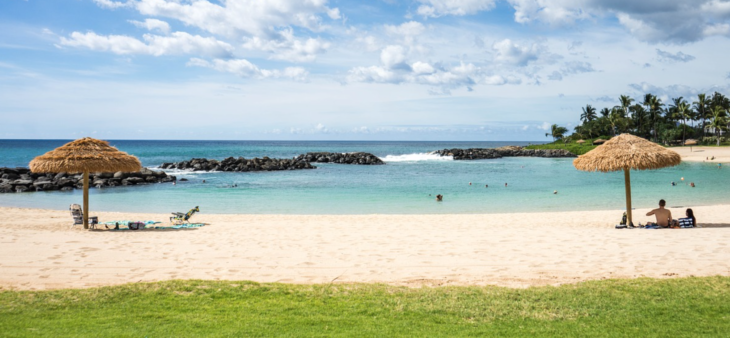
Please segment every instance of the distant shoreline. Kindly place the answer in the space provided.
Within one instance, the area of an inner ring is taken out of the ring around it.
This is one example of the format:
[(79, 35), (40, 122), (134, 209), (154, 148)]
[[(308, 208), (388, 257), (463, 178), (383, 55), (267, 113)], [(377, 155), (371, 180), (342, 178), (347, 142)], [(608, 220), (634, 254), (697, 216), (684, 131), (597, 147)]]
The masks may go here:
[[(730, 163), (730, 147), (721, 147), (685, 146), (683, 147), (673, 147), (667, 148), (679, 153), (682, 157), (682, 161), (693, 162), (722, 163)], [(711, 159), (714, 155), (715, 160), (707, 160), (708, 156)]]

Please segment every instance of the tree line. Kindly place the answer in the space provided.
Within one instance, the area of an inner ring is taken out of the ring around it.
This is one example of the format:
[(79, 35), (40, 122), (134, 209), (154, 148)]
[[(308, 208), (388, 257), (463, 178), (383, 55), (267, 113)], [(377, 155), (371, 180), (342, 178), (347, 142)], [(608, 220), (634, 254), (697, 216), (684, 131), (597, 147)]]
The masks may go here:
[[(621, 133), (630, 133), (659, 143), (670, 144), (684, 143), (689, 138), (697, 139), (701, 143), (715, 143), (719, 146), (723, 138), (723, 131), (728, 130), (730, 122), (728, 116), (730, 108), (730, 99), (721, 93), (716, 92), (709, 96), (705, 94), (698, 94), (695, 100), (691, 103), (683, 97), (672, 98), (670, 102), (665, 103), (655, 95), (649, 93), (645, 94), (641, 102), (624, 94), (619, 97), (619, 105), (609, 108), (603, 108), (597, 113), (595, 108), (590, 105), (583, 107), (580, 117), (581, 124), (575, 127), (570, 139), (586, 139), (604, 136), (614, 136)], [(552, 136), (554, 140), (564, 139), (568, 129), (557, 125), (552, 125), (551, 130), (546, 136)]]

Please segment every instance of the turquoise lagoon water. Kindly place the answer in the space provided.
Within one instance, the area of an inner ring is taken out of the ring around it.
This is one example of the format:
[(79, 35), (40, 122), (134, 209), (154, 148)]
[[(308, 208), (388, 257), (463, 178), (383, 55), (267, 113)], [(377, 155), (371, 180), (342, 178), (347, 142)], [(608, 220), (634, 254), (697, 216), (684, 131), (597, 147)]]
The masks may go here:
[[(431, 155), (427, 152), (443, 148), (496, 147), (507, 145), (526, 145), (528, 142), (344, 142), (322, 141), (120, 141), (109, 142), (119, 149), (139, 157), (144, 166), (155, 168), (164, 162), (173, 162), (198, 157), (222, 159), (229, 156), (287, 158), (311, 151), (349, 152), (364, 151), (373, 153), (386, 161), (387, 165), (367, 166), (328, 164), (314, 164), (319, 168), (312, 170), (242, 173), (168, 171), (174, 175), (191, 181), (140, 186), (91, 189), (91, 210), (142, 212), (160, 212), (183, 211), (197, 205), (206, 213), (301, 214), (408, 214), (435, 213), (442, 214), (619, 209), (625, 207), (623, 173), (592, 173), (577, 171), (572, 165), (572, 159), (512, 158), (470, 161), (456, 161)], [(683, 163), (676, 167), (652, 171), (632, 171), (632, 187), (634, 206), (638, 208), (655, 206), (658, 199), (665, 198), (670, 206), (693, 206), (728, 203), (730, 182), (728, 170), (709, 163)], [(27, 166), (31, 159), (68, 142), (64, 140), (0, 140), (0, 167)], [(65, 209), (72, 203), (80, 203), (82, 196), (79, 190), (68, 192), (59, 191), (10, 194), (0, 194), (0, 206)], [(444, 201), (440, 203), (434, 201), (436, 193), (444, 195)], [(694, 182), (698, 187), (690, 188), (688, 182)]]

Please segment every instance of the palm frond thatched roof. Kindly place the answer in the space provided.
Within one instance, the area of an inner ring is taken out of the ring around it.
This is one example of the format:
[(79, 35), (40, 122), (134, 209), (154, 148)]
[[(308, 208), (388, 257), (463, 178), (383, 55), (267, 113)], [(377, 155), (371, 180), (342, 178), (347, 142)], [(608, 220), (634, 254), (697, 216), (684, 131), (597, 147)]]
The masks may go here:
[(110, 146), (109, 142), (86, 137), (66, 144), (33, 159), (30, 163), (30, 169), (34, 172), (47, 173), (70, 172), (68, 173), (91, 172), (115, 172), (119, 171), (128, 172), (135, 172), (141, 170), (141, 163), (136, 157), (121, 151), (114, 147)]
[(581, 144), (587, 142), (585, 140), (581, 139), (579, 140), (578, 140), (575, 142)]
[(677, 153), (642, 138), (628, 134), (621, 134), (609, 140), (602, 145), (579, 157), (573, 161), (574, 166), (579, 170), (588, 171), (597, 171), (604, 172), (617, 171), (625, 169), (642, 170), (648, 170), (661, 168), (678, 165), (681, 161), (681, 156)]
[(687, 139), (684, 143), (684, 145), (697, 145), (698, 143), (698, 141), (694, 139)]
[(601, 139), (597, 139), (593, 141), (594, 146), (596, 144), (602, 144), (606, 142), (607, 142), (607, 140)]

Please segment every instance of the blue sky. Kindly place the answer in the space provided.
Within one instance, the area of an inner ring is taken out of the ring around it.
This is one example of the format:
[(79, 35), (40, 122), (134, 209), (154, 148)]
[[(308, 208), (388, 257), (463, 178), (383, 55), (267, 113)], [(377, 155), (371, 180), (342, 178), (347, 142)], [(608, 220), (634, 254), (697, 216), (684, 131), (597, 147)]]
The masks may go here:
[(545, 131), (553, 122), (572, 129), (586, 103), (599, 108), (614, 106), (622, 93), (637, 98), (650, 91), (665, 100), (682, 95), (692, 102), (697, 93), (719, 91), (729, 95), (730, 2), (717, 0), (415, 0), (411, 1), (379, 0), (362, 1), (290, 0), (4, 0), (0, 2), (0, 120), (0, 138), (77, 138), (85, 136), (107, 139), (423, 140), (515, 140), (546, 141)]

